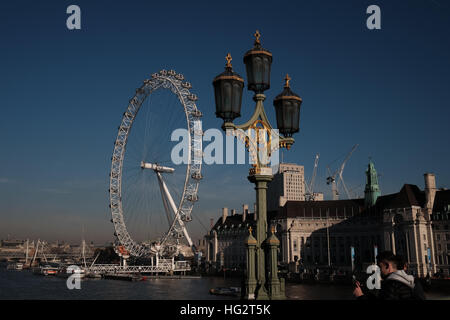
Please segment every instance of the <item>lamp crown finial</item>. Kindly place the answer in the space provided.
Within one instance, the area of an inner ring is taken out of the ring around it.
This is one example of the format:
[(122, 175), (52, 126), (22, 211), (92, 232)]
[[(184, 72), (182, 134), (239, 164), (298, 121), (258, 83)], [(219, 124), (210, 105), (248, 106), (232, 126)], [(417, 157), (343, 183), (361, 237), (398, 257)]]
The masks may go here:
[(225, 58), (227, 62), (226, 64), (226, 68), (227, 67), (231, 68), (232, 66), (231, 62), (232, 60), (231, 54), (229, 52)]
[(271, 233), (274, 234), (275, 232), (275, 227), (273, 226), (271, 226)]
[(261, 35), (259, 31), (257, 29), (254, 35), (255, 37), (255, 44), (260, 44), (260, 37)]
[(252, 227), (250, 226), (248, 230), (249, 230), (249, 233), (251, 236), (252, 232)]
[(290, 86), (289, 82), (291, 79), (287, 73), (284, 79), (285, 81), (285, 88), (289, 88)]

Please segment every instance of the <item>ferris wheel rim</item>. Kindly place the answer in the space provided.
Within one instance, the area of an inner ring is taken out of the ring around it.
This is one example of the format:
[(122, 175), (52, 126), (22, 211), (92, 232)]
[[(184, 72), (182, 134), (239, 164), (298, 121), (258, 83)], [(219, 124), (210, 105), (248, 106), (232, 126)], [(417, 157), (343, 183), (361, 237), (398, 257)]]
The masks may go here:
[(123, 115), (122, 119), (114, 145), (110, 176), (110, 207), (112, 217), (111, 221), (114, 226), (116, 239), (132, 255), (137, 257), (161, 253), (164, 249), (164, 245), (174, 234), (179, 238), (181, 231), (175, 220), (161, 239), (160, 246), (154, 246), (136, 242), (130, 235), (124, 220), (122, 200), (122, 185), (123, 163), (125, 156), (128, 137), (136, 117), (144, 101), (155, 91), (161, 88), (168, 89), (177, 96), (185, 114), (188, 137), (188, 160), (186, 164), (186, 172), (183, 189), (176, 213), (182, 221), (187, 222), (191, 220), (190, 216), (194, 203), (198, 198), (197, 194), (199, 181), (196, 177), (201, 177), (201, 163), (195, 155), (202, 151), (201, 141), (194, 132), (195, 123), (202, 115), (195, 103), (197, 99), (196, 95), (190, 93), (189, 89), (192, 87), (189, 82), (183, 82), (184, 76), (173, 71), (162, 70), (158, 73), (152, 74), (152, 78), (144, 80), (143, 85), (137, 89), (126, 110)]

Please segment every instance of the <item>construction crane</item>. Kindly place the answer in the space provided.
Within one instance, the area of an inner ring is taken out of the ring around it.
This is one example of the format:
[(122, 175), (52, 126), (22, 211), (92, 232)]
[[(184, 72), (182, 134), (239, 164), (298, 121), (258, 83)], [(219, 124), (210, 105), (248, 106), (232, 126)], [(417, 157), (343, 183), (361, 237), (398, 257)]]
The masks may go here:
[(352, 148), (350, 152), (349, 152), (339, 168), (332, 175), (329, 166), (327, 166), (328, 173), (329, 175), (327, 178), (327, 184), (330, 185), (331, 183), (332, 193), (332, 199), (334, 200), (338, 200), (339, 198), (339, 194), (337, 186), (337, 182), (336, 179), (340, 179), (340, 180), (349, 200), (351, 198), (350, 194), (344, 182), (342, 174), (346, 163), (359, 145), (357, 144), (352, 147)]
[(305, 194), (305, 200), (308, 201), (315, 201), (314, 184), (317, 171), (317, 168), (320, 154), (316, 154), (314, 164), (313, 172), (309, 185), (305, 182), (306, 191), (308, 191)]

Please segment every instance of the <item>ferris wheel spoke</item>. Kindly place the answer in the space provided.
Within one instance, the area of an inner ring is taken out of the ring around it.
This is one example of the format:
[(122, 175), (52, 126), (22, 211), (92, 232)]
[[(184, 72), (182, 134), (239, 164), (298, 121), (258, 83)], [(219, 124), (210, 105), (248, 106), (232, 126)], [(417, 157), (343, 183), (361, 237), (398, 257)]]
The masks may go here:
[(130, 212), (130, 219), (125, 222), (130, 224), (130, 229), (138, 229), (139, 234), (147, 234), (148, 232), (149, 224), (143, 223), (146, 221), (146, 217), (150, 217), (155, 214), (152, 213), (149, 207), (149, 196), (155, 195), (155, 184), (152, 180), (156, 177), (146, 175), (140, 168), (140, 179), (136, 181), (136, 178), (127, 180), (124, 184), (131, 184), (131, 187), (127, 193), (124, 200), (128, 205), (125, 209), (126, 212)]
[(130, 192), (125, 195), (124, 197), (125, 205), (124, 210), (128, 213), (125, 217), (127, 225), (129, 225), (130, 228), (134, 228), (135, 226), (134, 222), (139, 213), (140, 208), (138, 206), (139, 194), (136, 192), (138, 184), (137, 182), (135, 185), (129, 187)]
[[(139, 208), (139, 212), (140, 214), (136, 222), (139, 229), (139, 233), (142, 237), (145, 234), (145, 227), (146, 227), (142, 220), (148, 214), (149, 214), (146, 209), (146, 204), (148, 196), (148, 193), (143, 193), (138, 199), (137, 207)], [(144, 180), (143, 179), (141, 187), (140, 185), (140, 190), (150, 190), (148, 180)], [(143, 233), (144, 230), (144, 234)]]
[[(158, 113), (152, 112), (150, 111), (157, 110), (161, 110), (159, 105), (154, 105), (150, 106), (150, 100), (148, 103), (149, 105), (147, 109), (145, 130), (144, 131), (144, 147), (146, 151), (146, 156), (150, 157), (149, 161), (155, 159), (153, 153), (158, 150), (162, 148), (156, 148), (157, 137), (153, 136), (149, 135), (149, 131), (154, 128), (167, 128), (167, 125), (161, 126), (162, 123), (166, 124), (168, 120), (163, 120)], [(165, 137), (163, 134), (162, 136), (160, 131), (158, 137), (160, 139)], [(165, 115), (170, 117), (174, 114), (172, 113)]]

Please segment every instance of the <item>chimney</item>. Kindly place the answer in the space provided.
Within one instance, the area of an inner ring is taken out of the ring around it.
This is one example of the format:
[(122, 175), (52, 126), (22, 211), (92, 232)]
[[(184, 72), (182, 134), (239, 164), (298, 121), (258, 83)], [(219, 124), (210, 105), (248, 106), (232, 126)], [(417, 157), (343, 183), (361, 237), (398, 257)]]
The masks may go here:
[(234, 216), (236, 214), (236, 210), (235, 209), (231, 209), (231, 216)]
[(245, 222), (246, 220), (246, 219), (248, 212), (248, 206), (249, 205), (245, 204), (244, 203), (243, 208), (242, 221)]
[(254, 203), (254, 220), (257, 221), (257, 205), (258, 204)]
[(210, 220), (210, 228), (211, 230), (214, 226), (214, 220), (212, 217)]
[(228, 208), (224, 207), (226, 208), (222, 208), (222, 224), (225, 223), (226, 219), (228, 215)]
[(436, 186), (435, 175), (431, 173), (425, 173), (424, 176), (425, 181), (425, 185), (426, 209), (430, 210), (429, 212), (430, 214), (433, 207), (436, 191)]

